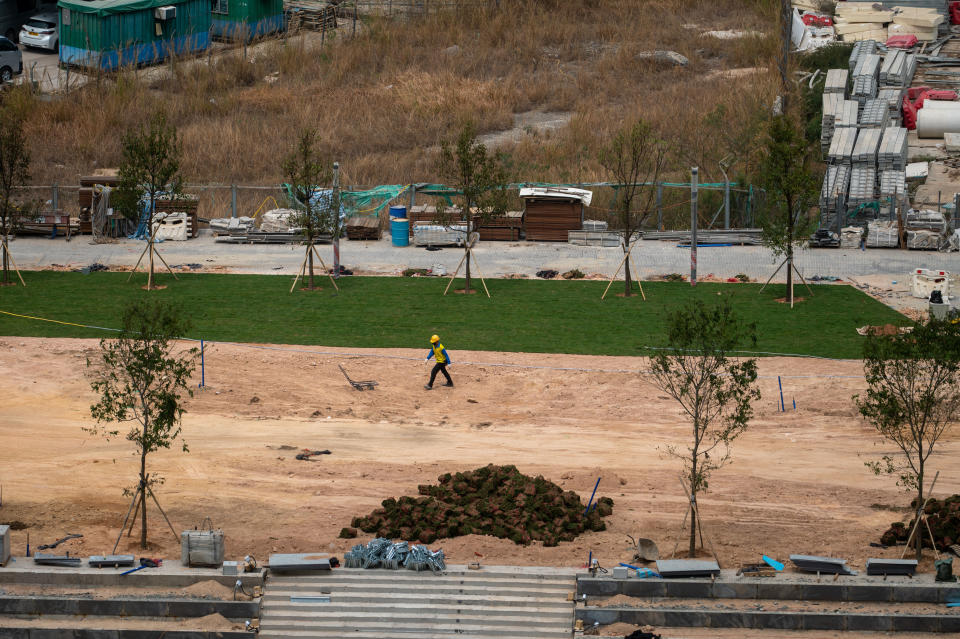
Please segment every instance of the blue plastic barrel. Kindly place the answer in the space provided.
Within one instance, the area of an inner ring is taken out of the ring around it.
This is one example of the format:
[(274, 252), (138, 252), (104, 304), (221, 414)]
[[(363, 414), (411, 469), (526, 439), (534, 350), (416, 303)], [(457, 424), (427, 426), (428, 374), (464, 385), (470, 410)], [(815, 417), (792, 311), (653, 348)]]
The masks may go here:
[(391, 217), (390, 222), (392, 245), (398, 247), (409, 246), (409, 220), (405, 218), (399, 218)]
[(391, 206), (389, 209), (389, 218), (407, 218), (407, 210), (405, 206)]

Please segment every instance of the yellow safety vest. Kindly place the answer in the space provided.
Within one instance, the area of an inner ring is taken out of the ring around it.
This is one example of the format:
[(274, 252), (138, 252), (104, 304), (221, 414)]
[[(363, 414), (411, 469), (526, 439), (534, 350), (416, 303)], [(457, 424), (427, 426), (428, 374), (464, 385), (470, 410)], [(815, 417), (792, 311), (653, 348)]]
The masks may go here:
[(444, 348), (442, 343), (438, 342), (432, 345), (432, 347), (435, 359), (438, 364), (446, 364), (447, 361), (443, 354)]

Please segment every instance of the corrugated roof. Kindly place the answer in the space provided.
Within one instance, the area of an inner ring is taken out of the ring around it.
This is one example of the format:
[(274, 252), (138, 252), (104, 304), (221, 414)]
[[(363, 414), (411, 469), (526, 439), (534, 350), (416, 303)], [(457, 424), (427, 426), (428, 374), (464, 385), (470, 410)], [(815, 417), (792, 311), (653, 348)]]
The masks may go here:
[(66, 8), (77, 12), (105, 16), (186, 3), (190, 0), (68, 0), (59, 0), (57, 7)]

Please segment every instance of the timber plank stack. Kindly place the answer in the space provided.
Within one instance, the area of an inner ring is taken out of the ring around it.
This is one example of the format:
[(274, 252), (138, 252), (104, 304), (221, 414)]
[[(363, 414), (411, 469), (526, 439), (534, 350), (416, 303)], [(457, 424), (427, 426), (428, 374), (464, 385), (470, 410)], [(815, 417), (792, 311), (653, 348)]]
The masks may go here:
[(289, 32), (296, 32), (302, 29), (317, 31), (335, 30), (337, 26), (337, 10), (335, 6), (325, 2), (319, 2), (311, 0), (285, 0), (283, 4)]
[(581, 230), (582, 224), (583, 208), (581, 202), (576, 202), (547, 199), (532, 199), (527, 201), (524, 223), (527, 239), (537, 241), (568, 241), (568, 230)]
[(379, 240), (381, 236), (380, 222), (377, 216), (351, 216), (346, 223), (346, 235), (349, 240)]
[(481, 224), (479, 218), (474, 218), (474, 227), (479, 234), (479, 239), (483, 241), (515, 241), (519, 240), (523, 224), (523, 212), (508, 212), (501, 216), (497, 216), (492, 218)]

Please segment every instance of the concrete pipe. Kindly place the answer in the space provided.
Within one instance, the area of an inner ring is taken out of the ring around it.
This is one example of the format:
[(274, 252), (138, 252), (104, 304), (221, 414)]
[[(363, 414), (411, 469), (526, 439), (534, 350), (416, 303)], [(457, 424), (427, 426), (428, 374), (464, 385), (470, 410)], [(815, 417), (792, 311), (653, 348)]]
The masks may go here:
[(929, 109), (925, 106), (917, 114), (917, 134), (919, 138), (942, 138), (945, 133), (960, 133), (960, 109), (940, 108)]

